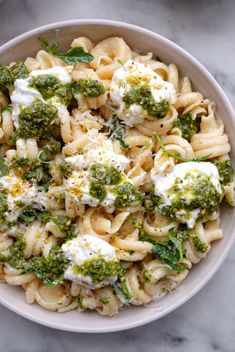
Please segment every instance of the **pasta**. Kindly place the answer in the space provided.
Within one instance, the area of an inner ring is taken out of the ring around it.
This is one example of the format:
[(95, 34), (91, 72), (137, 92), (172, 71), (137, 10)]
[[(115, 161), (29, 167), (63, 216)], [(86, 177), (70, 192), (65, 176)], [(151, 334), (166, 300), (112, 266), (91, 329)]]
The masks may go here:
[(181, 284), (189, 273), (193, 265), (204, 259), (212, 247), (212, 242), (223, 238), (220, 222), (219, 206), (223, 198), (234, 207), (234, 175), (229, 155), (230, 145), (221, 118), (217, 114), (215, 104), (193, 89), (189, 77), (181, 77), (175, 64), (167, 65), (154, 58), (152, 53), (140, 54), (131, 49), (123, 38), (112, 37), (95, 44), (88, 37), (79, 37), (74, 39), (68, 52), (60, 52), (57, 45), (45, 44), (35, 57), (0, 67), (0, 279), (10, 285), (22, 286), (28, 304), (36, 303), (45, 309), (58, 312), (95, 310), (101, 315), (113, 316), (128, 305), (145, 305), (163, 296)]

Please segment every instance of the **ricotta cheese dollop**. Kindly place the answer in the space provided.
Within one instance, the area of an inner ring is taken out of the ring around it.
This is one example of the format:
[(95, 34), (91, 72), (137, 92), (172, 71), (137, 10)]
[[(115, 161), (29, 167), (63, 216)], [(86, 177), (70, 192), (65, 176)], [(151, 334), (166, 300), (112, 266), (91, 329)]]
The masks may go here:
[(77, 237), (73, 239), (68, 241), (62, 245), (62, 249), (65, 255), (71, 262), (69, 266), (66, 270), (64, 275), (66, 279), (76, 282), (86, 287), (93, 289), (105, 286), (115, 282), (118, 276), (111, 276), (106, 278), (100, 282), (95, 284), (91, 276), (80, 273), (75, 268), (81, 266), (88, 261), (102, 258), (104, 260), (108, 262), (111, 261), (117, 261), (117, 259), (114, 247), (102, 239), (96, 236), (85, 234)]
[[(21, 110), (26, 107), (33, 103), (36, 99), (41, 101), (45, 103), (45, 101), (42, 96), (40, 92), (36, 89), (30, 86), (30, 78), (41, 75), (52, 75), (59, 79), (62, 84), (71, 83), (71, 78), (65, 69), (59, 66), (55, 66), (55, 67), (44, 70), (34, 70), (30, 72), (29, 76), (25, 79), (16, 79), (14, 83), (14, 88), (12, 92), (10, 97), (13, 105), (12, 116), (13, 121), (16, 128), (19, 128), (19, 124), (18, 117)], [(51, 104), (53, 105), (53, 100)], [(54, 104), (56, 106), (59, 104)]]
[[(208, 182), (208, 189), (209, 193), (213, 186), (214, 188), (214, 193), (216, 192), (219, 198), (223, 193), (222, 187), (220, 183), (218, 170), (215, 165), (209, 162), (186, 162), (175, 165), (172, 171), (168, 173), (159, 173), (154, 167), (151, 171), (151, 178), (154, 185), (155, 195), (161, 199), (158, 205), (159, 210), (165, 209), (169, 208), (178, 202), (183, 203), (182, 200), (187, 204), (191, 204), (195, 200), (194, 187), (198, 181), (198, 191), (200, 191), (200, 177), (206, 177), (206, 182)], [(201, 209), (200, 207), (191, 210), (187, 210), (183, 208), (175, 210), (175, 218), (182, 222), (187, 224), (189, 228), (194, 227), (196, 221), (199, 216)], [(208, 194), (200, 194), (205, 202)], [(212, 199), (208, 199), (208, 205), (210, 207)], [(215, 206), (219, 204), (216, 203)]]
[(156, 104), (166, 100), (170, 103), (174, 103), (176, 98), (174, 86), (169, 82), (164, 81), (157, 73), (152, 70), (150, 66), (137, 62), (129, 60), (120, 68), (114, 72), (110, 88), (110, 96), (111, 102), (115, 109), (115, 111), (120, 119), (124, 120), (126, 124), (131, 126), (137, 123), (143, 122), (144, 118), (149, 116), (148, 112), (139, 104), (134, 103), (127, 107), (124, 101), (124, 96), (133, 88), (140, 87), (147, 85)]

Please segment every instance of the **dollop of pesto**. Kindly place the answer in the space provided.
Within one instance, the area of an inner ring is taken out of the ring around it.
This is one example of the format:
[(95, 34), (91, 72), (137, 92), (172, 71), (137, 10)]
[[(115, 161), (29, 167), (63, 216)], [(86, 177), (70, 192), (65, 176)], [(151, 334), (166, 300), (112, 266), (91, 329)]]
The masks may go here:
[(121, 271), (122, 271), (122, 267), (118, 261), (111, 260), (107, 261), (103, 258), (101, 257), (97, 257), (99, 258), (95, 258), (87, 260), (81, 265), (74, 265), (72, 271), (73, 269), (74, 274), (81, 274), (85, 276), (89, 276), (91, 277), (94, 284), (98, 284), (105, 280), (106, 279), (114, 276), (118, 276)]
[(104, 94), (105, 93), (105, 89), (102, 83), (103, 82), (97, 81), (99, 80), (85, 79), (79, 79), (77, 82), (73, 81), (72, 86), (73, 93), (76, 94), (78, 93), (83, 95), (85, 97), (97, 97)]
[(63, 253), (59, 247), (52, 248), (48, 256), (46, 257), (39, 255), (31, 257), (33, 258), (26, 259), (24, 256), (24, 252), (26, 244), (22, 238), (18, 238), (15, 242), (10, 248), (10, 254), (6, 256), (0, 254), (0, 262), (6, 262), (12, 267), (21, 271), (22, 274), (27, 273), (33, 272), (41, 279), (44, 284), (50, 285), (54, 285), (60, 283), (64, 281), (64, 273), (67, 268), (69, 264), (69, 260), (65, 257)]
[(193, 135), (199, 132), (200, 128), (201, 119), (200, 117), (196, 117), (195, 119), (192, 118), (192, 114), (190, 113), (181, 115), (180, 113), (175, 121), (174, 120), (173, 127), (176, 127), (180, 129), (182, 133), (182, 137), (189, 141), (190, 141)]
[(117, 168), (100, 163), (96, 163), (91, 165), (89, 172), (89, 176), (95, 180), (100, 182), (100, 184), (105, 185), (114, 185), (118, 184), (121, 180), (121, 174)]
[(194, 245), (197, 251), (204, 253), (207, 251), (208, 247), (207, 243), (201, 241), (199, 237), (195, 235), (194, 235), (191, 237)]
[(89, 190), (89, 194), (94, 198), (98, 199), (101, 203), (104, 200), (107, 194), (107, 192), (104, 186), (105, 185), (100, 184), (100, 182), (96, 181), (91, 181), (90, 184)]
[(154, 207), (156, 207), (162, 214), (171, 218), (177, 219), (177, 213), (181, 210), (185, 210), (190, 216), (190, 212), (196, 209), (200, 209), (200, 212), (198, 216), (197, 220), (201, 220), (204, 217), (210, 215), (215, 211), (222, 199), (224, 193), (220, 193), (215, 187), (211, 181), (210, 178), (203, 174), (199, 173), (195, 175), (189, 172), (185, 176), (185, 185), (182, 186), (182, 181), (180, 178), (176, 178), (175, 182), (171, 189), (168, 191), (170, 196), (171, 204), (166, 204), (162, 196), (158, 195), (156, 190), (152, 190), (150, 193), (150, 198)]
[(8, 90), (9, 86), (13, 84), (16, 79), (22, 78), (26, 78), (28, 75), (28, 70), (24, 63), (20, 61), (18, 61), (10, 67), (2, 65), (0, 65), (0, 89), (4, 94), (8, 95)]
[(69, 177), (71, 174), (73, 169), (70, 163), (65, 161), (63, 161), (58, 165), (58, 169), (60, 170), (62, 176), (65, 177)]
[(233, 181), (234, 173), (231, 161), (230, 160), (226, 160), (218, 159), (217, 160), (213, 160), (211, 161), (217, 168), (219, 173), (220, 181), (223, 185), (226, 185), (232, 182)]
[(115, 193), (117, 194), (115, 199), (114, 204), (116, 208), (123, 208), (131, 205), (131, 204), (142, 200), (142, 196), (140, 192), (130, 183), (129, 182), (125, 182), (116, 188)]
[(72, 95), (71, 85), (69, 84), (61, 84), (60, 80), (56, 77), (54, 75), (46, 74), (42, 74), (44, 75), (39, 75), (31, 78), (29, 84), (29, 86), (39, 91), (44, 99), (47, 100), (53, 97), (58, 97), (63, 104), (67, 106), (69, 105), (71, 101), (73, 96)]
[(17, 61), (15, 64), (10, 67), (10, 71), (12, 78), (13, 82), (14, 81), (17, 79), (24, 79), (28, 77), (29, 72), (25, 64), (21, 61)]
[(6, 216), (6, 214), (8, 210), (7, 195), (5, 194), (1, 191), (0, 192), (0, 224), (4, 223)]
[(21, 111), (19, 115), (19, 128), (16, 132), (16, 137), (28, 138), (33, 137), (43, 138), (50, 137), (50, 135), (54, 129), (57, 122), (57, 108), (51, 105), (42, 102), (37, 100), (36, 100)]
[(148, 115), (153, 117), (160, 118), (164, 117), (166, 115), (169, 108), (169, 102), (165, 99), (160, 102), (156, 102), (148, 85), (146, 84), (147, 85), (143, 85), (140, 87), (134, 87), (132, 88), (124, 95), (123, 100), (126, 105), (127, 109), (128, 108), (133, 104), (137, 104), (143, 107), (143, 109), (147, 111)]

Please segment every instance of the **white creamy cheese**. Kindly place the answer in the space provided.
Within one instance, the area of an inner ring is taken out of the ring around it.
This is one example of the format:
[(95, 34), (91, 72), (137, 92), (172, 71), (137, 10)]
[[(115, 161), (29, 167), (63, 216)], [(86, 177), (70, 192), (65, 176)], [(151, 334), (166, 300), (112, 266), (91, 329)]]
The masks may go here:
[(113, 276), (106, 279), (98, 284), (94, 284), (90, 276), (85, 276), (80, 273), (74, 273), (73, 269), (74, 265), (80, 266), (86, 261), (91, 259), (102, 258), (107, 261), (117, 260), (115, 249), (110, 244), (98, 237), (92, 235), (84, 234), (77, 237), (73, 239), (68, 241), (62, 245), (62, 249), (66, 257), (71, 261), (71, 265), (67, 269), (64, 275), (66, 279), (73, 281), (90, 288), (93, 289), (105, 286), (106, 285), (111, 284), (116, 281), (117, 278)]
[[(160, 209), (165, 206), (169, 206), (172, 204), (172, 200), (174, 196), (169, 192), (175, 183), (176, 179), (180, 179), (181, 183), (177, 183), (178, 187), (183, 190), (188, 185), (190, 181), (184, 177), (189, 173), (197, 175), (199, 174), (203, 174), (209, 178), (211, 182), (217, 190), (219, 194), (222, 194), (223, 192), (221, 185), (219, 181), (219, 175), (217, 167), (213, 164), (209, 162), (186, 162), (175, 165), (171, 172), (167, 173), (158, 173), (154, 167), (151, 171), (151, 178), (154, 185), (156, 194), (160, 196), (163, 200), (163, 203), (159, 207)], [(187, 212), (183, 209), (176, 212), (176, 216), (182, 223), (187, 223), (188, 227), (192, 228), (195, 224), (195, 223), (201, 209), (195, 209), (191, 212)], [(190, 197), (190, 193), (188, 196)]]
[[(10, 97), (13, 105), (12, 117), (16, 128), (19, 128), (19, 123), (18, 118), (20, 110), (30, 105), (33, 101), (37, 99), (45, 103), (45, 101), (39, 91), (29, 86), (30, 79), (36, 76), (48, 74), (48, 75), (52, 75), (59, 79), (62, 84), (71, 83), (71, 77), (63, 67), (56, 66), (45, 70), (33, 70), (26, 79), (16, 79), (14, 83), (14, 88), (12, 92)], [(51, 100), (52, 105), (58, 106), (58, 99)]]
[[(70, 194), (74, 201), (79, 204), (88, 205), (92, 207), (97, 207), (99, 203), (99, 199), (95, 198), (90, 195), (90, 184), (88, 176), (88, 171), (74, 171), (71, 176), (64, 181), (65, 188), (66, 192)], [(100, 203), (105, 209), (106, 207), (107, 212), (113, 212), (115, 208), (114, 206), (115, 196), (110, 190), (110, 185), (105, 187), (107, 193), (105, 199)]]
[(4, 176), (0, 178), (0, 186), (1, 190), (5, 191), (7, 195), (8, 210), (7, 219), (10, 222), (16, 220), (22, 210), (22, 206), (17, 205), (17, 203), (21, 203), (25, 206), (30, 205), (33, 203), (37, 203), (40, 207), (40, 205), (44, 208), (48, 207), (49, 200), (46, 196), (44, 191), (39, 191), (37, 187), (34, 184), (32, 185), (28, 182), (21, 179), (15, 176), (7, 175), (9, 176)]
[(102, 147), (98, 147), (97, 149), (93, 149), (88, 151), (87, 155), (85, 160), (86, 160), (87, 165), (90, 165), (94, 163), (100, 163), (115, 167), (116, 168), (120, 171), (123, 171), (130, 161), (124, 155), (118, 154), (114, 152), (113, 151)]
[(120, 119), (124, 120), (126, 124), (131, 126), (137, 123), (141, 123), (148, 115), (141, 105), (136, 104), (132, 104), (128, 109), (123, 100), (124, 95), (134, 86), (135, 88), (136, 86), (140, 87), (146, 83), (150, 89), (154, 99), (156, 103), (166, 100), (170, 102), (170, 103), (174, 103), (176, 98), (176, 93), (173, 85), (169, 82), (164, 81), (157, 73), (152, 70), (150, 66), (137, 62), (129, 60), (120, 68), (116, 71), (114, 73), (110, 87), (110, 95), (111, 101)]
[(29, 75), (29, 77), (33, 77), (41, 75), (52, 75), (56, 77), (62, 84), (66, 84), (71, 82), (71, 77), (68, 73), (63, 67), (59, 66), (56, 66), (51, 68), (43, 70), (33, 70)]

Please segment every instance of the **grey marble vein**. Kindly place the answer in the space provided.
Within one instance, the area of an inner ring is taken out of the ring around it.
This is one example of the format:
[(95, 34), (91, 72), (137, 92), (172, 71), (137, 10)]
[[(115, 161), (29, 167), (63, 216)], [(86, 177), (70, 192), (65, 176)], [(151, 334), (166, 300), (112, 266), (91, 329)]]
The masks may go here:
[[(68, 1), (60, 0), (0, 0), (0, 44), (27, 30), (51, 22), (76, 18), (104, 18), (125, 21), (143, 26), (161, 34), (181, 45), (206, 66), (222, 86), (231, 101), (235, 107), (235, 71), (234, 67), (235, 51), (235, 0), (229, 0), (113, 0), (72, 0)], [(0, 305), (0, 352), (58, 352), (93, 351), (102, 352), (112, 350), (112, 352), (194, 352), (198, 351), (207, 352), (235, 352), (235, 277), (234, 273), (235, 257), (234, 247), (224, 264), (212, 280), (195, 297), (172, 313), (158, 321), (129, 331), (104, 335), (77, 334), (62, 332), (39, 326), (20, 317)]]

